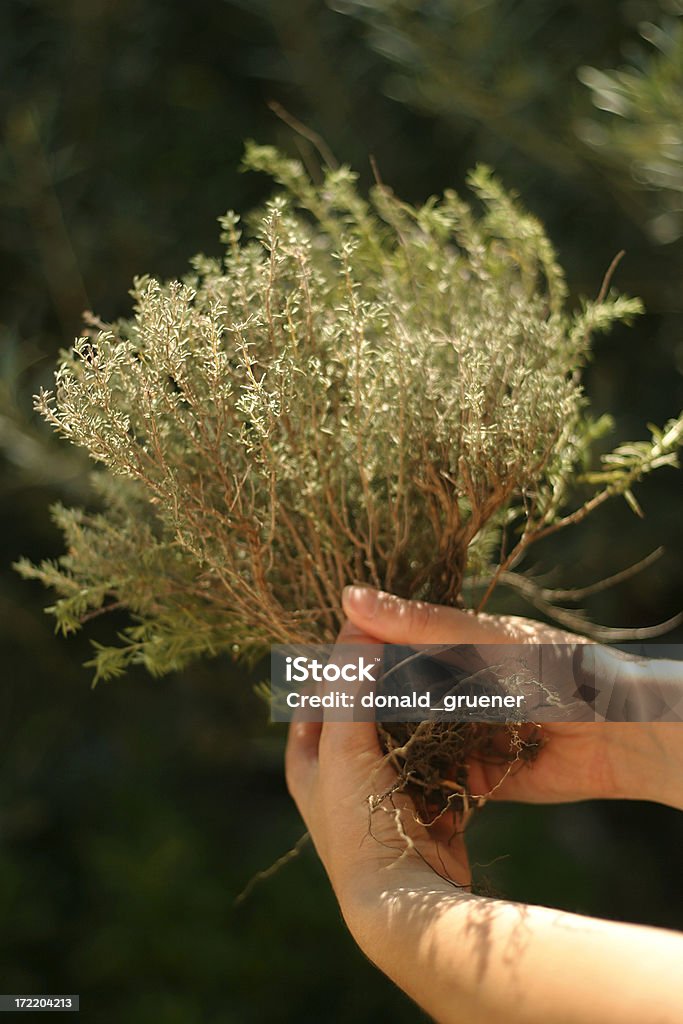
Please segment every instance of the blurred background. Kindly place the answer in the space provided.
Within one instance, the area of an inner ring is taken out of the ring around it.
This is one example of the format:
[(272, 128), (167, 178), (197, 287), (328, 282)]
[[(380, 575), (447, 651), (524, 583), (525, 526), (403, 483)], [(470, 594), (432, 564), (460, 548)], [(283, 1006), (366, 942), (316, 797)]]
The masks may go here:
[[(0, 645), (0, 988), (7, 993), (79, 992), (85, 1019), (126, 1024), (419, 1021), (424, 1017), (365, 961), (345, 933), (321, 869), (309, 850), (235, 909), (234, 898), (251, 876), (287, 850), (304, 830), (283, 786), (281, 729), (271, 726), (246, 674), (220, 659), (158, 681), (141, 674), (90, 689), (89, 638), (107, 639), (121, 624), (112, 619), (67, 642), (53, 636), (45, 591), (20, 581), (9, 566), (18, 557), (58, 556), (62, 543), (46, 512), (51, 501), (89, 502), (87, 466), (77, 452), (54, 440), (32, 412), (32, 393), (49, 383), (59, 348), (71, 344), (86, 308), (108, 319), (127, 313), (133, 274), (181, 275), (194, 252), (219, 253), (217, 217), (229, 207), (244, 211), (265, 198), (266, 181), (237, 173), (245, 138), (272, 143), (315, 163), (313, 147), (271, 110), (274, 102), (323, 138), (339, 160), (352, 164), (370, 185), (372, 153), (385, 182), (412, 202), (463, 183), (468, 167), (485, 160), (544, 222), (567, 271), (572, 297), (595, 294), (616, 251), (627, 250), (614, 283), (645, 301), (647, 316), (599, 341), (586, 380), (595, 411), (615, 414), (617, 439), (646, 437), (646, 422), (662, 423), (683, 405), (683, 4), (671, 0), (596, 4), (589, 0), (196, 0), (192, 4), (131, 0), (10, 0), (0, 6), (2, 141), (0, 149)], [(608, 917), (680, 927), (682, 816), (656, 805), (594, 803), (560, 808), (487, 807), (472, 825), (470, 843), (480, 883), (495, 893)], [(645, 519), (614, 503), (533, 557), (562, 587), (587, 584), (617, 571), (664, 544), (665, 554), (648, 570), (587, 602), (591, 617), (613, 626), (648, 626), (680, 611), (683, 567), (682, 478), (666, 469), (637, 488)], [(529, 613), (502, 596), (498, 606)]]

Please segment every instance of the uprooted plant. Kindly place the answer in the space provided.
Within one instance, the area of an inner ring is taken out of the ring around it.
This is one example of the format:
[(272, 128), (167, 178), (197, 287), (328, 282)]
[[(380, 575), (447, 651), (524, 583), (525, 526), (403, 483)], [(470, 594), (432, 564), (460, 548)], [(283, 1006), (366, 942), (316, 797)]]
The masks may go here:
[[(622, 445), (590, 471), (593, 446), (609, 427), (608, 418), (591, 419), (580, 379), (594, 333), (639, 312), (639, 301), (606, 293), (568, 313), (563, 273), (539, 222), (527, 214), (484, 167), (470, 174), (474, 207), (450, 191), (413, 209), (380, 184), (364, 200), (349, 169), (329, 170), (318, 187), (298, 163), (252, 144), (245, 163), (272, 175), (283, 189), (249, 223), (246, 239), (233, 212), (221, 219), (226, 252), (222, 260), (198, 256), (184, 281), (135, 280), (133, 318), (109, 325), (91, 319), (88, 332), (62, 360), (54, 391), (41, 391), (36, 405), (56, 431), (101, 464), (93, 479), (101, 510), (53, 509), (68, 549), (57, 562), (18, 565), (24, 576), (39, 579), (58, 593), (52, 612), (65, 635), (112, 607), (128, 609), (132, 618), (117, 647), (95, 646), (95, 679), (109, 679), (136, 662), (161, 675), (207, 653), (255, 657), (272, 643), (332, 641), (340, 625), (339, 592), (347, 582), (366, 582), (411, 598), (462, 605), (464, 582), (484, 579), (479, 610), (500, 582), (508, 582), (531, 544), (579, 521), (613, 495), (622, 495), (638, 510), (631, 488), (645, 473), (673, 461), (683, 435), (683, 418), (671, 422), (648, 441)], [(467, 795), (466, 764), (474, 752), (493, 749), (496, 727), (449, 724), (431, 727), (423, 743), (415, 723), (390, 741), (402, 779), (421, 785), (426, 802), (452, 797), (454, 779)], [(520, 756), (520, 742), (511, 743), (512, 759)]]

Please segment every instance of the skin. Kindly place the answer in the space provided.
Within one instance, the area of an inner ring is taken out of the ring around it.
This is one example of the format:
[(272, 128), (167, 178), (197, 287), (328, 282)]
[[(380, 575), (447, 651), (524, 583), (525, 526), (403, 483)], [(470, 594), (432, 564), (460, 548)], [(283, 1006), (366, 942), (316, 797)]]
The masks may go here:
[[(683, 1020), (683, 997), (678, 979), (683, 958), (683, 936), (665, 930), (616, 923), (473, 895), (464, 837), (445, 819), (427, 830), (418, 822), (410, 799), (400, 794), (376, 808), (369, 827), (368, 795), (389, 790), (396, 776), (381, 754), (373, 722), (293, 722), (286, 757), (287, 782), (326, 869), (350, 931), (367, 956), (439, 1022), (469, 1024), (545, 1022), (549, 1024), (641, 1024), (646, 1021), (668, 1024)], [(500, 781), (494, 798), (540, 802), (570, 801), (600, 797), (654, 799), (683, 808), (681, 729), (677, 724), (603, 723), (548, 723), (548, 742), (535, 762), (501, 780), (499, 768), (472, 765), (472, 782), (484, 792)], [(363, 588), (347, 588), (342, 599), (347, 621), (338, 639), (346, 643), (408, 642), (423, 643), (580, 642), (578, 637), (524, 619), (475, 616), (452, 609), (409, 602)]]

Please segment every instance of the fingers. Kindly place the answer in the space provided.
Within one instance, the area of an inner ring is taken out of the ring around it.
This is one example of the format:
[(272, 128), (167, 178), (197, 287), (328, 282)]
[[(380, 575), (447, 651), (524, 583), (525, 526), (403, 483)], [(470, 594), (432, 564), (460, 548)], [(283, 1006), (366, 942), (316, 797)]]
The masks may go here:
[(306, 805), (308, 796), (317, 776), (319, 743), (322, 723), (313, 721), (293, 720), (289, 729), (285, 755), (285, 776), (288, 789), (304, 818), (306, 818)]
[(351, 586), (344, 589), (342, 600), (344, 611), (349, 621), (357, 628), (386, 643), (434, 644), (451, 643), (471, 644), (505, 642), (504, 631), (489, 620), (478, 619), (473, 615), (453, 608), (402, 599), (390, 594), (367, 587)]
[[(414, 805), (407, 794), (396, 791), (396, 773), (382, 752), (375, 721), (357, 721), (358, 709), (350, 708), (357, 720), (315, 722), (296, 720), (290, 727), (286, 756), (287, 783), (337, 893), (356, 890), (374, 871), (405, 862), (399, 854), (410, 851), (410, 870), (427, 871), (430, 864), (440, 874), (466, 884), (468, 879), (465, 855), (460, 840), (452, 841), (454, 823), (447, 814), (431, 829), (426, 830), (416, 818)], [(365, 646), (384, 643), (383, 639), (371, 636), (360, 621), (347, 621), (336, 640), (339, 645), (349, 645), (360, 653)], [(340, 649), (331, 656), (346, 659), (349, 653)], [(365, 654), (365, 660), (374, 658), (372, 650)], [(374, 647), (374, 653), (381, 653), (381, 649)], [(361, 691), (354, 688), (355, 697)]]
[[(301, 716), (295, 716), (290, 726), (285, 755), (285, 772), (288, 789), (304, 817), (311, 790), (318, 776), (323, 722), (305, 721)], [(349, 723), (336, 722), (327, 724), (326, 767), (331, 763), (340, 765), (340, 771), (347, 769), (349, 761), (364, 754), (366, 761), (375, 761), (380, 754), (374, 722), (362, 723), (353, 722)], [(343, 625), (337, 638), (337, 644), (364, 644), (374, 645), (379, 643), (348, 620)]]
[[(382, 754), (378, 739), (374, 715), (369, 715), (367, 721), (361, 720), (363, 716), (352, 710), (349, 715), (349, 721), (339, 721), (339, 712), (335, 710), (335, 720), (331, 721), (325, 720), (320, 739), (319, 753), (321, 768), (326, 774), (330, 772), (344, 772), (348, 778), (355, 776), (367, 779), (368, 770), (379, 765)], [(351, 644), (360, 647), (381, 645), (381, 641), (371, 636), (357, 625), (346, 619), (337, 638), (337, 644)], [(359, 697), (362, 690), (358, 690), (356, 696)], [(393, 774), (388, 770), (390, 779)]]
[(347, 618), (344, 622), (336, 639), (335, 644), (350, 644), (375, 645), (382, 642), (371, 634), (367, 632), (358, 624), (352, 621)]
[(366, 778), (368, 765), (378, 762), (382, 755), (378, 740), (376, 724), (372, 721), (326, 722), (323, 727), (320, 743), (320, 762), (326, 769), (329, 764), (339, 765), (339, 770), (349, 774), (363, 774)]

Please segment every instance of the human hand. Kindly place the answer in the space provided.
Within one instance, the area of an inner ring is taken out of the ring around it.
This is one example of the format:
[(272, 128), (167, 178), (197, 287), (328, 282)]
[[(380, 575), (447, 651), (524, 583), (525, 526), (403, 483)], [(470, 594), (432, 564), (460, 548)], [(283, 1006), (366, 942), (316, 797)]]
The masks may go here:
[[(445, 817), (427, 830), (417, 819), (408, 795), (391, 791), (397, 777), (380, 752), (374, 722), (294, 722), (290, 728), (286, 760), (287, 782), (329, 876), (350, 931), (367, 956), (441, 1024), (467, 1020), (477, 1024), (493, 1024), (503, 1019), (512, 1024), (543, 1020), (549, 1024), (588, 1024), (598, 1018), (606, 1024), (637, 1024), (654, 1011), (663, 1024), (680, 1019), (681, 1000), (677, 976), (682, 940), (673, 933), (610, 922), (473, 895), (464, 842)], [(473, 619), (448, 609), (428, 610), (403, 602), (376, 611), (373, 632), (381, 642), (450, 642), (479, 642), (486, 621), (498, 643), (513, 621)], [(539, 786), (528, 785), (529, 800), (559, 790), (551, 777), (554, 762), (558, 773), (601, 742), (597, 730), (614, 730), (615, 724), (552, 725), (552, 741), (527, 775), (542, 779)], [(347, 622), (338, 639), (343, 643), (373, 642), (364, 631)], [(514, 776), (504, 783), (511, 798), (521, 799), (524, 788)], [(571, 799), (570, 770), (558, 796), (543, 799)], [(362, 617), (353, 595), (344, 602), (356, 622)], [(588, 777), (573, 787), (577, 793), (597, 788)], [(367, 798), (374, 794), (379, 796), (371, 817)], [(549, 635), (542, 626), (545, 644)]]
[[(416, 892), (442, 883), (445, 893), (454, 887), (468, 888), (471, 878), (463, 838), (456, 831), (453, 815), (444, 815), (427, 827), (419, 822), (412, 800), (404, 793), (393, 791), (397, 777), (380, 750), (375, 722), (314, 722), (295, 720), (291, 723), (286, 754), (286, 774), (289, 790), (298, 807), (333, 886), (348, 926), (362, 945), (361, 931), (381, 897), (386, 901), (392, 893)], [(373, 639), (347, 622), (338, 636), (338, 643), (373, 643)]]
[[(548, 722), (539, 727), (545, 742), (535, 761), (520, 763), (511, 770), (507, 764), (471, 763), (468, 782), (474, 795), (490, 794), (492, 799), (519, 800), (530, 802), (559, 802), (595, 798), (623, 798), (655, 800), (683, 808), (683, 795), (679, 781), (683, 775), (682, 729), (678, 723), (602, 722)], [(585, 638), (521, 617), (477, 615), (452, 608), (408, 601), (365, 587), (348, 587), (343, 594), (344, 613), (354, 625), (383, 643), (420, 644), (535, 644), (554, 645), (565, 653), (567, 645), (586, 644)], [(593, 645), (603, 670), (608, 672), (613, 657), (609, 649)], [(633, 671), (633, 684), (637, 685), (637, 670), (621, 663), (620, 671)]]

